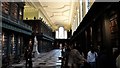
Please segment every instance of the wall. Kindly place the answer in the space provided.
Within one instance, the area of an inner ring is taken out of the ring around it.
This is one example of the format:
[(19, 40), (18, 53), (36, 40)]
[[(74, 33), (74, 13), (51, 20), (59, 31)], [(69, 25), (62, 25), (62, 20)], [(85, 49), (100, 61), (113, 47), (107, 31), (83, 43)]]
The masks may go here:
[(34, 19), (35, 16), (38, 20), (39, 16), (38, 13), (39, 15), (39, 13), (37, 9), (31, 8), (32, 9), (28, 8), (25, 8), (24, 13), (24, 19), (28, 18), (29, 19)]

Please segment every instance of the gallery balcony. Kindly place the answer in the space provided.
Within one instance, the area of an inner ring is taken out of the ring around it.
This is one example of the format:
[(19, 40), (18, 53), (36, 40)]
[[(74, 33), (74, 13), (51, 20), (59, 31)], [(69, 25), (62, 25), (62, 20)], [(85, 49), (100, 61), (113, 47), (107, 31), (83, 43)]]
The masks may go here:
[(0, 14), (2, 17), (2, 27), (8, 29), (18, 32), (30, 35), (32, 34), (32, 27), (31, 27), (28, 25), (24, 23), (23, 22), (23, 21), (15, 18), (7, 14), (3, 13), (1, 14)]

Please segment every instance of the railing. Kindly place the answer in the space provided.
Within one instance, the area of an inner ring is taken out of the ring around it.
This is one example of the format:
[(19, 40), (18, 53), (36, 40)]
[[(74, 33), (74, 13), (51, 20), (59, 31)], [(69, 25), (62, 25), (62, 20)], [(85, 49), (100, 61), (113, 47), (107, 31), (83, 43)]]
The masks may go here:
[(18, 23), (24, 27), (25, 28), (32, 30), (32, 27), (24, 23), (22, 23), (24, 22), (19, 20)]
[(48, 38), (52, 40), (54, 40), (54, 38), (43, 33), (41, 34), (46, 37), (47, 38)]
[(32, 27), (22, 22), (24, 21), (20, 20), (19, 20), (7, 14), (3, 13), (2, 14), (2, 19), (5, 19), (7, 21), (11, 21), (9, 23), (16, 25), (22, 28), (24, 28), (28, 30), (32, 30)]

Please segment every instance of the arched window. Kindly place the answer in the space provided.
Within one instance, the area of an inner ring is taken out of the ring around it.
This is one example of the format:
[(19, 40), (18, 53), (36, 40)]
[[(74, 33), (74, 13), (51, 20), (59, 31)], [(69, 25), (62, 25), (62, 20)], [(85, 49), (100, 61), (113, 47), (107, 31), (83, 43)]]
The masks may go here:
[(56, 35), (56, 39), (67, 39), (67, 30), (64, 29), (64, 27), (60, 27), (58, 28), (60, 29), (56, 30), (56, 34), (54, 35)]

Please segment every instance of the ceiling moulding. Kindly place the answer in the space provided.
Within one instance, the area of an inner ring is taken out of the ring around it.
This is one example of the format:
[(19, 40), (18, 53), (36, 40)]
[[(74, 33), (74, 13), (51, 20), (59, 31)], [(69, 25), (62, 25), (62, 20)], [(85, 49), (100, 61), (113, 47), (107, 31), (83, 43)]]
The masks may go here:
[(62, 15), (65, 19), (67, 17), (68, 19), (69, 15), (65, 15), (61, 14), (57, 13), (59, 14), (54, 14), (49, 17), (51, 18), (58, 17), (59, 16), (60, 18)]
[(49, 8), (44, 8), (46, 11), (51, 12), (57, 13), (61, 12), (65, 12), (70, 10), (70, 6), (68, 6), (61, 9), (59, 9), (55, 8), (57, 9)]
[[(78, 0), (38, 0), (41, 2), (72, 2), (70, 1), (74, 2), (78, 2)], [(33, 1), (34, 1), (35, 0), (33, 0)]]
[[(22, 0), (25, 2), (79, 2), (79, 0)], [(18, 0), (13, 0), (16, 1), (20, 1)]]
[(69, 19), (70, 26), (71, 24), (73, 19), (73, 15), (74, 11), (73, 12), (75, 5), (75, 3), (73, 1), (71, 4), (71, 7)]
[(67, 12), (63, 12), (63, 16), (68, 16), (69, 17), (70, 15), (70, 11), (65, 11)]
[[(70, 20), (66, 19), (62, 21), (67, 22)], [(70, 24), (69, 23), (69, 25), (70, 25)]]
[[(66, 18), (69, 19), (69, 13), (67, 14), (65, 12), (69, 11), (70, 12), (70, 7), (71, 5), (69, 5), (69, 9), (67, 4), (67, 10), (65, 6), (64, 7), (62, 10), (64, 9), (64, 11), (60, 12), (61, 9), (54, 9), (54, 10), (51, 10), (50, 8), (49, 9), (51, 12), (49, 12), (47, 11), (48, 14), (51, 13), (51, 15), (48, 16), (51, 18), (52, 21), (54, 22), (60, 22), (58, 23), (59, 25), (64, 25), (65, 22), (64, 21)], [(52, 11), (54, 11), (54, 10), (58, 10), (58, 12), (52, 12)], [(42, 6), (46, 5), (46, 3), (44, 3), (44, 4), (42, 3)], [(63, 12), (65, 13), (65, 15), (63, 15)], [(45, 10), (49, 10), (46, 8)], [(56, 23), (53, 23), (53, 24), (56, 24)], [(68, 26), (71, 24), (68, 24)], [(49, 3), (47, 3), (49, 5)], [(52, 6), (54, 6), (53, 4)], [(59, 16), (60, 18), (58, 18)], [(68, 23), (68, 21), (66, 23)], [(71, 4), (71, 3), (68, 3)], [(66, 15), (68, 15), (66, 16)], [(61, 17), (61, 16), (63, 16)], [(61, 19), (63, 19), (61, 20)], [(60, 6), (61, 7), (61, 6)], [(59, 7), (58, 8), (59, 8)], [(64, 19), (65, 18), (65, 19)], [(68, 27), (69, 28), (69, 27)], [(68, 29), (69, 30), (69, 29)]]
[(27, 6), (27, 8), (32, 8), (30, 7), (35, 8), (35, 6), (32, 6), (34, 5), (30, 2), (25, 2), (25, 6)]
[(69, 9), (63, 11), (62, 13), (69, 11), (70, 11), (70, 7)]
[(56, 12), (58, 13), (53, 13), (54, 16), (59, 16), (64, 15), (60, 12)]
[(57, 14), (53, 14), (49, 16), (51, 17), (49, 18), (52, 18), (56, 16), (60, 16), (69, 17), (69, 15), (61, 14), (63, 15)]
[[(52, 6), (42, 6), (45, 8), (50, 9), (54, 9), (52, 10), (56, 9), (54, 10), (58, 9), (56, 10), (63, 9), (70, 6), (71, 5), (64, 5), (64, 6), (56, 8), (55, 8)], [(58, 2), (58, 4), (59, 4), (59, 3)]]
[(43, 12), (42, 13), (48, 21), (48, 22), (53, 30), (53, 32), (56, 28), (52, 21), (51, 21), (49, 16), (48, 16), (46, 12), (42, 7), (43, 6), (39, 7), (39, 11)]

